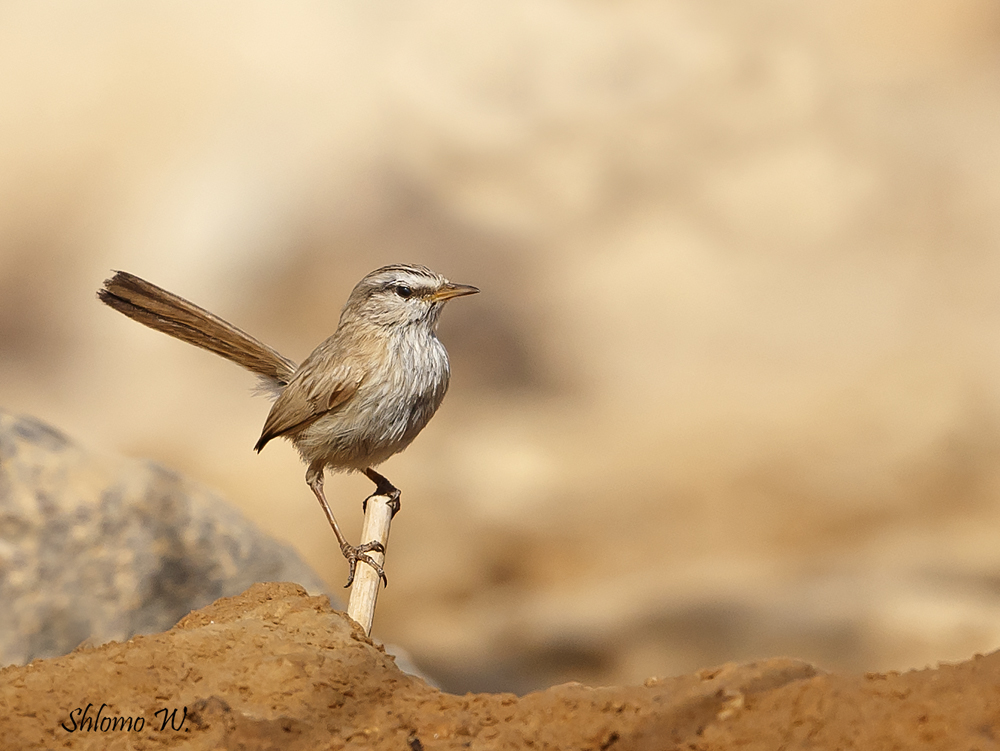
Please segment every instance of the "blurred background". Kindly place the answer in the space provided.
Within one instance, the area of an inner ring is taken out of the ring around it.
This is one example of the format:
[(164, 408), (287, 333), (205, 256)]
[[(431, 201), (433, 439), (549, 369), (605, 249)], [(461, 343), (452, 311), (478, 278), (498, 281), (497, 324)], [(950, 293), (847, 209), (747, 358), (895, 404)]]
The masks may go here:
[[(250, 395), (255, 378), (218, 358), (150, 331), (97, 304), (95, 291), (112, 268), (129, 270), (211, 309), (298, 361), (334, 329), (347, 293), (366, 272), (390, 262), (419, 262), (484, 293), (449, 304), (439, 331), (452, 356), (452, 388), (439, 414), (411, 448), (381, 468), (403, 491), (373, 635), (401, 646), (448, 690), (528, 690), (575, 678), (592, 684), (631, 683), (731, 661), (787, 655), (833, 670), (905, 670), (1000, 647), (1000, 7), (986, 0), (854, 0), (833, 4), (764, 0), (393, 2), (54, 2), (0, 1), (0, 405), (50, 422), (93, 448), (155, 459), (221, 491), (266, 530), (295, 546), (336, 590), (347, 570), (290, 444), (251, 452), (270, 405)], [(337, 514), (356, 539), (369, 480), (340, 474), (326, 481)]]

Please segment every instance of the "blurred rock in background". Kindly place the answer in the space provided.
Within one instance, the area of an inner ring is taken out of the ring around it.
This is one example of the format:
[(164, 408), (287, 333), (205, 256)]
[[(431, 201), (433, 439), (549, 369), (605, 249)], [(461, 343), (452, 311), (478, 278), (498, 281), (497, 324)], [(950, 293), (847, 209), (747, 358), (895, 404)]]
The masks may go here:
[(289, 546), (274, 542), (219, 497), (154, 463), (94, 455), (49, 426), (28, 417), (12, 415), (0, 410), (0, 602), (0, 666), (66, 654), (84, 642), (93, 645), (168, 629), (191, 610), (238, 593), (257, 582), (297, 582), (318, 595), (325, 585)]
[[(93, 293), (112, 268), (131, 270), (226, 317), (298, 361), (335, 328), (340, 306), (361, 275), (386, 262), (421, 262), (484, 293), (444, 314), (440, 333), (454, 361), (451, 394), (427, 431), (383, 470), (404, 491), (374, 635), (401, 644), (453, 690), (537, 687), (570, 678), (607, 685), (724, 662), (788, 654), (832, 669), (887, 670), (961, 658), (1000, 646), (1000, 134), (1000, 10), (984, 0), (881, 0), (824, 7), (777, 0), (585, 4), (545, 0), (476, 3), (291, 2), (276, 6), (186, 2), (146, 5), (100, 0), (75, 8), (11, 1), (0, 12), (0, 391), (4, 408), (36, 415), (91, 443), (168, 465), (241, 501), (248, 516), (294, 546), (330, 582), (340, 582), (345, 568), (289, 445), (251, 452), (269, 405), (249, 397), (253, 378), (217, 358), (144, 329), (97, 304)], [(328, 480), (329, 497), (355, 537), (369, 481), (352, 475)]]

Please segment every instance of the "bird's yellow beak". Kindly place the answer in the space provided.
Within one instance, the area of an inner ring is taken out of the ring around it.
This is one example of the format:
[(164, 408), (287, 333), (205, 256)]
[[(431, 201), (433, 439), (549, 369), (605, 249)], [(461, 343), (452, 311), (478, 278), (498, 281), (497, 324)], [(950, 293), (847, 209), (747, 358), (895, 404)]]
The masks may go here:
[(430, 299), (435, 302), (444, 301), (457, 297), (475, 294), (480, 292), (479, 288), (469, 285), (457, 284), (449, 282), (430, 295)]

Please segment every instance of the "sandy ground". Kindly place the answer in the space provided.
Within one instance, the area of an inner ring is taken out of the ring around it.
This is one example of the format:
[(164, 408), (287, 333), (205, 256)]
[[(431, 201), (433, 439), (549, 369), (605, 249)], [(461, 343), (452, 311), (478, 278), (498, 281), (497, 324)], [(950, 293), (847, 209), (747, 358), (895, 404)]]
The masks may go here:
[[(827, 4), (756, 0), (590, 3), (538, 0), (253, 5), (97, 1), (66, 8), (14, 0), (0, 8), (0, 399), (10, 412), (36, 416), (89, 446), (155, 460), (219, 491), (270, 532), (294, 546), (337, 589), (347, 573), (290, 446), (251, 452), (269, 405), (248, 395), (254, 380), (231, 365), (141, 328), (97, 304), (93, 293), (113, 267), (139, 273), (233, 321), (298, 361), (331, 331), (352, 284), (383, 262), (422, 262), (484, 293), (449, 304), (439, 331), (452, 356), (453, 381), (442, 410), (412, 447), (381, 468), (404, 492), (374, 634), (405, 648), (450, 691), (529, 691), (569, 680), (608, 686), (787, 654), (832, 671), (906, 671), (1000, 647), (1000, 129), (1000, 38), (996, 5), (985, 0), (881, 0)], [(326, 487), (351, 536), (357, 536), (367, 479), (337, 476)]]
[(330, 609), (327, 598), (311, 598), (295, 585), (256, 585), (239, 597), (225, 599), (190, 615), (170, 631), (0, 671), (0, 706), (8, 748), (192, 749), (448, 749), (453, 748), (624, 749), (686, 749), (690, 751), (791, 748), (880, 750), (918, 747), (927, 749), (996, 748), (1000, 725), (1000, 653), (956, 665), (902, 674), (825, 675), (806, 663), (776, 659), (749, 665), (728, 665), (687, 676), (649, 679), (642, 686), (591, 688), (574, 682), (520, 697), (510, 694), (445, 694), (404, 673), (343, 614)]

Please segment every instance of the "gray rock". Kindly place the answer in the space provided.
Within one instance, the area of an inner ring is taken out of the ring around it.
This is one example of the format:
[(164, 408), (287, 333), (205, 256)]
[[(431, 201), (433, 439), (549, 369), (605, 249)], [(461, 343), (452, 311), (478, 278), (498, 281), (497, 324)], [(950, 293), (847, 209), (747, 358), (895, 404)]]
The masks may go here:
[(92, 454), (42, 422), (0, 411), (0, 665), (65, 654), (83, 642), (95, 644), (168, 629), (189, 612), (223, 596), (237, 595), (255, 582), (294, 581), (315, 595), (327, 589), (320, 577), (309, 568), (291, 547), (269, 538), (219, 496), (154, 463)]

